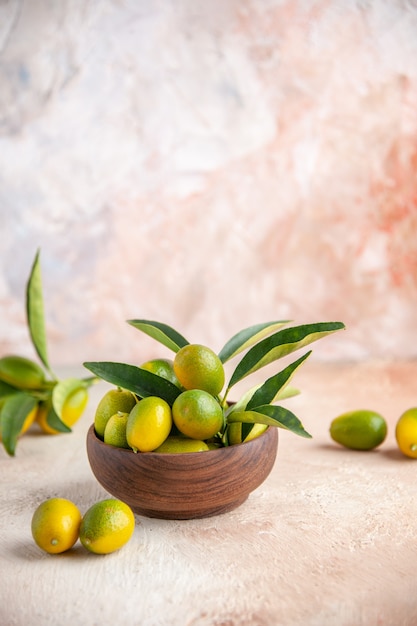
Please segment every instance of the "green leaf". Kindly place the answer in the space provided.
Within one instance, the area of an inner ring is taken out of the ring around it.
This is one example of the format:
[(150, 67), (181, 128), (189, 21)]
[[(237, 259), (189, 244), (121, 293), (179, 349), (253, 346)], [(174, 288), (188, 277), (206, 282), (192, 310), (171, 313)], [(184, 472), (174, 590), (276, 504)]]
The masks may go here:
[(0, 430), (4, 447), (6, 451), (10, 456), (14, 456), (18, 437), (26, 418), (38, 403), (37, 399), (26, 393), (20, 392), (7, 397), (1, 410), (0, 419)]
[(254, 424), (249, 423), (245, 422), (247, 423), (241, 423), (241, 440), (244, 441), (245, 441), (247, 437), (255, 426)]
[(308, 351), (308, 352), (281, 371), (268, 379), (257, 389), (245, 407), (247, 411), (254, 407), (266, 404), (272, 404), (281, 390), (291, 379), (298, 368), (310, 355), (312, 351)]
[(258, 324), (247, 328), (234, 335), (222, 348), (218, 355), (220, 359), (223, 363), (237, 355), (239, 353), (253, 345), (260, 340), (288, 323), (289, 321), (277, 321)]
[(84, 389), (88, 386), (84, 382), (79, 379), (75, 378), (68, 378), (58, 382), (54, 387), (52, 393), (52, 404), (55, 412), (61, 421), (63, 408), (68, 398), (75, 392), (80, 389)]
[[(259, 383), (248, 390), (240, 397), (236, 403), (232, 403), (226, 410), (226, 416), (234, 411), (240, 411), (245, 410), (249, 401), (255, 393), (262, 385), (262, 383)], [(271, 402), (275, 402), (293, 397), (300, 394), (300, 390), (290, 385), (286, 385), (279, 390)]]
[(274, 399), (274, 402), (290, 398), (298, 395), (301, 393), (299, 389), (294, 387), (290, 385), (287, 385), (281, 389), (277, 394)]
[(68, 433), (72, 432), (72, 429), (64, 423), (56, 412), (52, 404), (47, 403), (49, 404), (46, 418), (46, 422), (48, 426), (57, 431), (63, 433)]
[(324, 322), (293, 327), (279, 331), (272, 335), (262, 340), (251, 348), (243, 357), (234, 371), (229, 382), (226, 392), (235, 384), (248, 375), (256, 371), (266, 365), (338, 330), (344, 329), (344, 324), (340, 322)]
[(45, 325), (44, 308), (41, 273), (39, 256), (40, 252), (38, 249), (33, 263), (26, 290), (26, 307), (28, 327), (32, 342), (37, 353), (42, 362), (49, 372), (52, 372), (48, 360), (47, 347), (47, 341)]
[(17, 388), (1, 380), (0, 381), (0, 398), (3, 398), (16, 393), (20, 390)]
[(230, 406), (226, 409), (225, 413), (226, 417), (231, 413), (237, 411), (243, 411), (246, 407), (251, 398), (257, 390), (258, 390), (262, 383), (261, 383), (246, 391), (235, 403), (230, 404)]
[(130, 391), (142, 398), (149, 396), (157, 396), (164, 399), (168, 404), (172, 405), (176, 398), (182, 392), (178, 387), (166, 379), (134, 365), (130, 365), (122, 363), (108, 362), (85, 362), (83, 365), (97, 376), (110, 383), (122, 388)]
[(307, 438), (311, 438), (311, 436), (304, 428), (300, 420), (290, 411), (280, 406), (270, 405), (265, 405), (256, 407), (249, 411), (240, 411), (232, 412), (227, 418), (227, 422), (257, 423), (272, 426), (284, 428), (300, 436)]
[(154, 321), (141, 319), (137, 320), (126, 320), (129, 324), (145, 333), (164, 345), (172, 351), (177, 352), (182, 347), (189, 343), (182, 335), (168, 325)]

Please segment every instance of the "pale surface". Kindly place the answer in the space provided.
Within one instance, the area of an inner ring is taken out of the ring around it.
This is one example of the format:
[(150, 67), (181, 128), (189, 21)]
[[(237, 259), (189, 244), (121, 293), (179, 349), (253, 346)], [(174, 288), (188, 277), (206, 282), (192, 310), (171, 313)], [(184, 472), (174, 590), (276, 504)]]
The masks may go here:
[[(98, 398), (105, 392), (102, 385), (95, 388), (88, 410), (71, 435), (50, 438), (34, 434), (21, 440), (14, 460), (0, 450), (1, 509), (0, 514), (0, 623), (4, 626), (114, 626), (371, 626), (414, 626), (417, 622), (417, 537), (416, 504), (417, 500), (416, 461), (406, 459), (395, 448), (394, 425), (401, 412), (417, 404), (416, 391), (417, 363), (327, 366), (310, 363), (296, 377), (303, 394), (285, 403), (298, 415), (315, 438), (306, 440), (281, 430), (278, 457), (270, 477), (241, 507), (226, 515), (195, 521), (163, 521), (139, 517), (132, 541), (119, 552), (103, 557), (88, 554), (79, 544), (66, 555), (50, 556), (42, 553), (32, 541), (29, 524), (35, 507), (45, 498), (56, 496), (72, 498), (84, 511), (97, 500), (107, 496), (90, 472), (85, 449), (85, 437)], [(387, 439), (378, 451), (361, 453), (343, 449), (330, 441), (328, 427), (332, 418), (343, 411), (357, 408), (371, 408), (383, 413), (390, 425)]]

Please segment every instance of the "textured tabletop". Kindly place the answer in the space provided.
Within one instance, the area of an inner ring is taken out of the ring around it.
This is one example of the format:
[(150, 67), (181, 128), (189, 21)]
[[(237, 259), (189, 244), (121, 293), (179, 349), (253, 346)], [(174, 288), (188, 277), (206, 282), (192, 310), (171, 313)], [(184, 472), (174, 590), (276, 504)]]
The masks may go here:
[[(402, 411), (417, 404), (417, 363), (330, 365), (310, 363), (296, 375), (302, 394), (284, 403), (299, 416), (314, 439), (306, 440), (280, 429), (278, 456), (271, 474), (241, 507), (225, 515), (191, 521), (164, 521), (136, 516), (136, 530), (129, 544), (112, 555), (98, 556), (87, 553), (78, 542), (70, 552), (54, 557), (41, 552), (31, 539), (30, 522), (35, 507), (45, 498), (59, 496), (73, 499), (84, 513), (92, 503), (107, 496), (92, 474), (86, 457), (85, 438), (98, 399), (105, 391), (104, 383), (93, 389), (88, 409), (71, 434), (49, 437), (33, 432), (20, 440), (15, 459), (0, 450), (0, 623), (5, 626), (133, 625), (150, 626), (414, 626), (417, 622), (417, 462), (402, 456), (395, 446), (394, 426)], [(358, 408), (370, 408), (382, 413), (390, 424), (387, 439), (379, 449), (371, 452), (353, 452), (333, 444), (327, 431), (332, 418), (345, 411)]]

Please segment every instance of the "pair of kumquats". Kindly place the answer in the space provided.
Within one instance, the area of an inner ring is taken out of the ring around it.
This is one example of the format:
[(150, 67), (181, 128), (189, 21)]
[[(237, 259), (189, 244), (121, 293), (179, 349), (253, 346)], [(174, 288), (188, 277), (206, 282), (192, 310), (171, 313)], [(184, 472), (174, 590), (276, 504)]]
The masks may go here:
[[(387, 436), (388, 428), (385, 418), (377, 412), (366, 410), (357, 410), (355, 411), (347, 412), (335, 418), (330, 425), (330, 434), (333, 440), (345, 447), (356, 450), (373, 450), (382, 444)], [(406, 456), (410, 458), (417, 458), (417, 406), (405, 411), (397, 420), (395, 432), (395, 437), (399, 450)]]
[(32, 536), (35, 542), (41, 549), (50, 554), (58, 554), (67, 551), (72, 548), (79, 538), (82, 545), (90, 552), (97, 554), (109, 554), (119, 549), (129, 541), (134, 531), (135, 525), (135, 517), (129, 506), (119, 500), (110, 498), (97, 502), (91, 506), (83, 516), (77, 506), (70, 500), (63, 498), (50, 498), (39, 505), (33, 515), (31, 525)]

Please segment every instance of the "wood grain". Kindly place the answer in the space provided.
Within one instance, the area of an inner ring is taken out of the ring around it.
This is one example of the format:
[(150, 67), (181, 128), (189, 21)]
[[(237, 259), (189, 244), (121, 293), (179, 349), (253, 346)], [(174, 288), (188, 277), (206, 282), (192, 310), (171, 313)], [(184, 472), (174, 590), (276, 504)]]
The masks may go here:
[(188, 519), (206, 517), (229, 511), (243, 503), (251, 492), (259, 486), (269, 474), (275, 462), (278, 444), (278, 429), (269, 427), (264, 434), (249, 442), (224, 448), (196, 453), (176, 454), (139, 453), (105, 444), (96, 436), (93, 424), (87, 433), (87, 453), (92, 470), (98, 481), (108, 492), (129, 504), (137, 514), (166, 519)]

